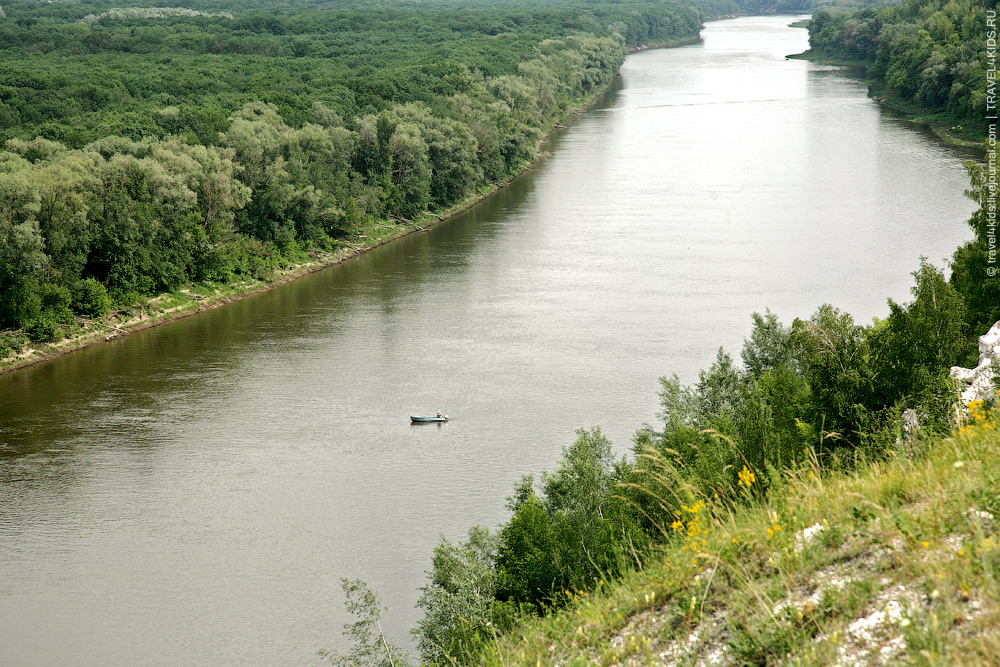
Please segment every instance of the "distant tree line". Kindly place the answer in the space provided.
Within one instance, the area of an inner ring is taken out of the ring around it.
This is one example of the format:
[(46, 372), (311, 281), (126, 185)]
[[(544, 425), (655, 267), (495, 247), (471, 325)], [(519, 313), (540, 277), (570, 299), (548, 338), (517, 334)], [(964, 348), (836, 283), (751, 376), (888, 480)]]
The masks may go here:
[(534, 157), (538, 139), (574, 105), (610, 83), (631, 46), (696, 37), (703, 21), (700, 9), (660, 3), (550, 4), (512, 3), (464, 10), (394, 7), (245, 13), (236, 17), (157, 11), (108, 12), (100, 3), (49, 4), (22, 1), (5, 4), (6, 19), (0, 20), (0, 129), (4, 150), (0, 150), (0, 328), (21, 331), (0, 336), (0, 357), (31, 340), (57, 340), (74, 327), (76, 317), (96, 318), (116, 304), (195, 281), (259, 279), (310, 251), (335, 249), (375, 221), (399, 221), (448, 208), (483, 186), (507, 179)]
[(812, 13), (822, 9), (838, 12), (852, 11), (895, 4), (896, 0), (734, 0), (741, 13), (754, 14), (801, 14)]

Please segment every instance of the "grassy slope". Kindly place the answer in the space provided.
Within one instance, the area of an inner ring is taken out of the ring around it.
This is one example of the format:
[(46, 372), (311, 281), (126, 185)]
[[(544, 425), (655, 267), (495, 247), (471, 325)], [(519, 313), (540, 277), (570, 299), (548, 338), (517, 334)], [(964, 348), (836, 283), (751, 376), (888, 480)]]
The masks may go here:
[(798, 665), (937, 664), (988, 665), (1000, 661), (1000, 495), (1000, 438), (990, 417), (980, 414), (976, 424), (946, 439), (926, 444), (927, 452), (865, 466), (853, 474), (820, 474), (815, 468), (798, 471), (763, 504), (729, 506), (713, 497), (688, 508), (679, 519), (677, 538), (645, 570), (589, 595), (567, 593), (575, 599), (569, 610), (535, 622), (513, 637), (499, 639), (488, 650), (484, 665), (737, 665), (794, 664)]

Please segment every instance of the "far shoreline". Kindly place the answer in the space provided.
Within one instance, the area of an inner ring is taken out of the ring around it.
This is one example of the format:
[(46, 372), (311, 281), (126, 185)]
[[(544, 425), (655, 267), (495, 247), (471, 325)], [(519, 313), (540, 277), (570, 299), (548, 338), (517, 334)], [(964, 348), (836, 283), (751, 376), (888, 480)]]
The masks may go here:
[[(569, 109), (538, 141), (535, 157), (510, 178), (483, 187), (446, 211), (434, 213), (424, 212), (417, 221), (400, 221), (402, 226), (392, 226), (390, 220), (377, 220), (367, 228), (364, 245), (350, 245), (338, 251), (325, 253), (311, 253), (311, 259), (276, 272), (267, 280), (210, 285), (189, 284), (173, 293), (162, 293), (150, 296), (145, 302), (133, 307), (139, 315), (130, 315), (118, 321), (91, 322), (86, 330), (60, 341), (28, 348), (23, 352), (0, 363), (0, 376), (64, 356), (83, 349), (110, 342), (128, 335), (198, 315), (262, 293), (301, 278), (338, 265), (398, 239), (430, 229), (465, 212), (504, 189), (550, 155), (540, 149), (550, 140), (555, 131), (566, 129), (565, 123), (595, 104), (610, 91), (621, 76), (620, 71), (611, 81)], [(626, 48), (626, 56), (642, 51), (683, 46), (698, 43), (701, 39), (700, 31), (696, 37)], [(197, 287), (209, 288), (212, 292), (206, 295), (195, 291)], [(180, 301), (174, 305), (168, 305), (171, 299)]]

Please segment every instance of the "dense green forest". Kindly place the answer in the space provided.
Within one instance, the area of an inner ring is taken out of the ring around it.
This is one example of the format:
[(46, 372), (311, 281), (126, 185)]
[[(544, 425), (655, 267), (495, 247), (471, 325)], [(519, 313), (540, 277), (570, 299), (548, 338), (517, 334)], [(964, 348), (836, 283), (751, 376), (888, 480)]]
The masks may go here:
[(811, 50), (820, 55), (869, 63), (868, 73), (876, 89), (910, 103), (918, 104), (932, 112), (945, 112), (957, 123), (967, 124), (976, 136), (985, 136), (984, 124), (986, 93), (986, 10), (995, 8), (995, 1), (980, 2), (973, 0), (907, 0), (900, 5), (881, 9), (871, 9), (852, 14), (817, 11), (809, 25)]
[(751, 14), (796, 14), (811, 13), (824, 9), (840, 13), (848, 11), (858, 10), (895, 4), (899, 0), (734, 0), (742, 13)]
[(31, 341), (57, 340), (74, 328), (77, 316), (93, 318), (157, 291), (175, 289), (191, 281), (227, 281), (263, 277), (310, 251), (336, 249), (378, 220), (402, 224), (425, 211), (442, 211), (482, 188), (509, 178), (535, 156), (538, 139), (572, 108), (611, 82), (630, 47), (697, 38), (704, 16), (701, 8), (658, 2), (590, 3), (373, 3), (299, 4), (282, 11), (232, 3), (193, 3), (183, 10), (148, 6), (119, 10), (101, 2), (43, 3), (23, 0), (6, 3), (0, 25), (0, 142), (0, 306), (0, 358)]

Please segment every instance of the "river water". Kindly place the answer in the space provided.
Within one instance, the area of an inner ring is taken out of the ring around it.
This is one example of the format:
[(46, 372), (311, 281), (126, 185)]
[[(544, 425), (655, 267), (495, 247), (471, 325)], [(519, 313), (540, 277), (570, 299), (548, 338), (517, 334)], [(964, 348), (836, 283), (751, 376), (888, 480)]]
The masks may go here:
[[(506, 517), (505, 500), (519, 476), (552, 467), (578, 427), (601, 425), (624, 454), (635, 429), (657, 418), (657, 377), (675, 372), (693, 382), (721, 344), (737, 354), (754, 312), (769, 307), (788, 322), (829, 301), (864, 321), (887, 314), (886, 297), (905, 300), (921, 254), (938, 263), (969, 235), (963, 222), (972, 210), (958, 153), (874, 105), (860, 84), (837, 70), (783, 57), (806, 49), (806, 31), (788, 28), (789, 16), (710, 22), (699, 45), (633, 54), (626, 61), (619, 86), (547, 144), (552, 155), (506, 190), (458, 218), (302, 280), (218, 310), (0, 377), (0, 663), (14, 665), (305, 665), (320, 647), (342, 648), (340, 577), (365, 578), (391, 607), (384, 620), (396, 642), (412, 645), (405, 632), (420, 616), (414, 605), (438, 535), (459, 539), (472, 524), (494, 525)], [(454, 418), (447, 425), (410, 426), (408, 416), (442, 409)]]

